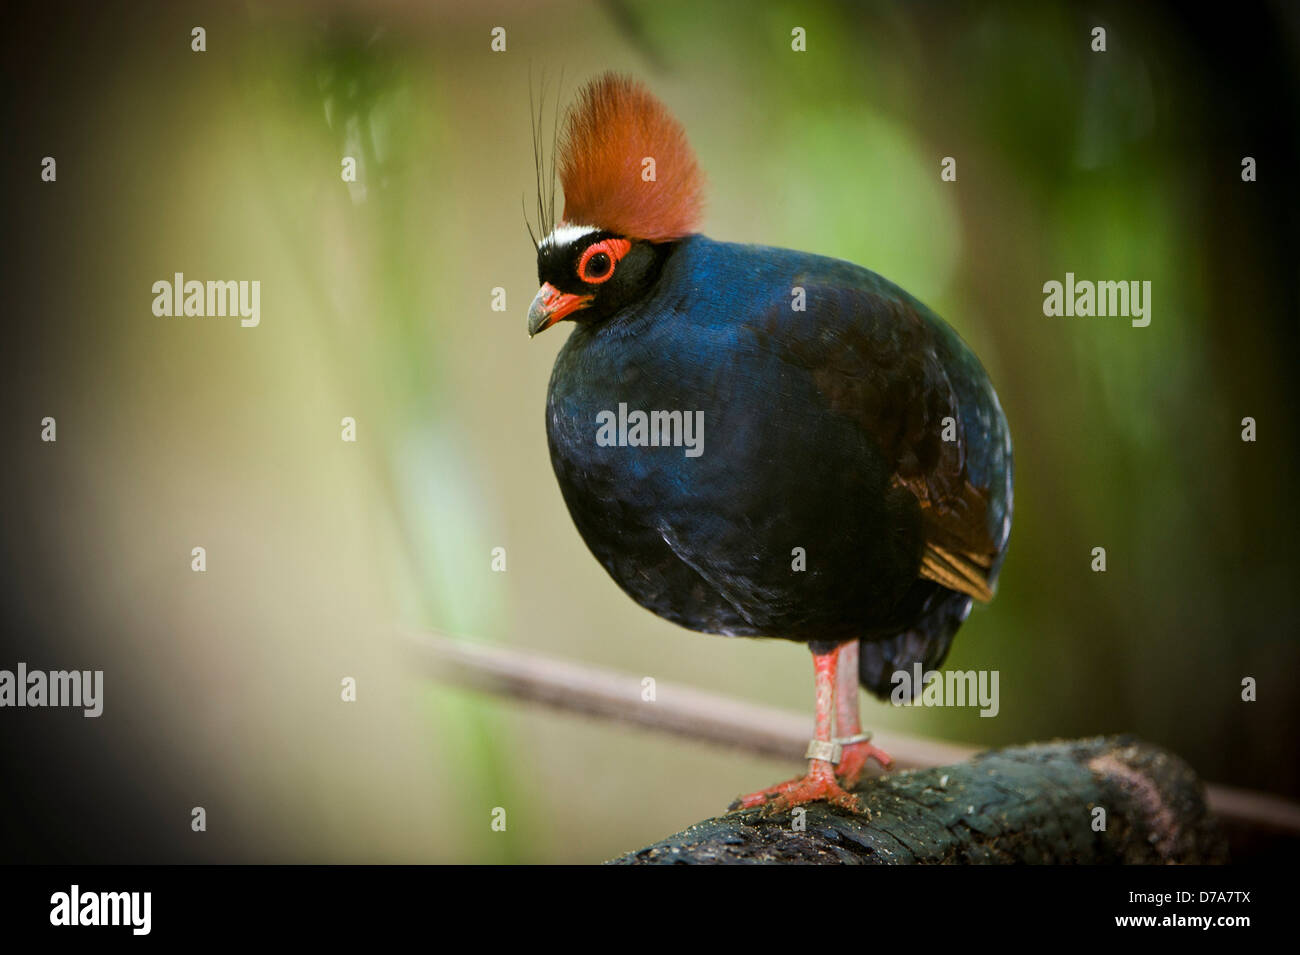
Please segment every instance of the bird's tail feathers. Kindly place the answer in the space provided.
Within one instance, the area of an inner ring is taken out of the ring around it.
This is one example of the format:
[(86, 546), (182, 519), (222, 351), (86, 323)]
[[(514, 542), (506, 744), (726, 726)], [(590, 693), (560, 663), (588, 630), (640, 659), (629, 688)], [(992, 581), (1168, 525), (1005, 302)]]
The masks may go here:
[[(946, 657), (956, 632), (969, 613), (972, 601), (969, 595), (944, 590), (937, 594), (931, 607), (912, 628), (883, 640), (859, 640), (859, 680), (864, 688), (881, 699), (890, 699), (899, 682), (894, 679), (895, 672), (906, 671), (910, 676), (916, 663), (920, 663), (923, 672), (939, 667)], [(912, 688), (908, 702), (923, 690), (919, 681), (901, 681), (902, 686)]]

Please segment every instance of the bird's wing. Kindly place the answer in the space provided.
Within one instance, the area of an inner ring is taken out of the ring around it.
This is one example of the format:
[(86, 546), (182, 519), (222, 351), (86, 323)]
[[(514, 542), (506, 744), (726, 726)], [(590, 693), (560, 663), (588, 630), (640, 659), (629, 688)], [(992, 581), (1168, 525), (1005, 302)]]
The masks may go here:
[(984, 375), (977, 362), (954, 333), (903, 292), (874, 274), (855, 271), (830, 283), (823, 277), (798, 276), (793, 283), (805, 289), (806, 311), (793, 311), (788, 298), (769, 309), (753, 328), (789, 363), (808, 371), (832, 411), (850, 417), (870, 436), (890, 464), (894, 483), (911, 491), (920, 505), (925, 541), (919, 575), (982, 602), (992, 599), (990, 578), (1001, 544), (989, 526), (989, 489), (975, 485), (967, 467), (969, 413), (966, 417), (947, 367), (957, 362), (953, 372)]

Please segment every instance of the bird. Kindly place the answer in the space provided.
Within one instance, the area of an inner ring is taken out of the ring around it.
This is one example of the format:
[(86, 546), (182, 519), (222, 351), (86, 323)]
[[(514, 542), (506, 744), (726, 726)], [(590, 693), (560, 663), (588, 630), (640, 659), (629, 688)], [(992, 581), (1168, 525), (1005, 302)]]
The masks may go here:
[[(736, 799), (731, 808), (775, 813), (816, 802), (859, 813), (864, 807), (852, 791), (871, 759), (887, 769), (893, 761), (860, 726), (859, 685), (880, 699), (897, 698), (895, 672), (938, 668), (973, 604), (991, 601), (1010, 535), (1013, 498), (1011, 435), (996, 392), (977, 356), (948, 324), (902, 288), (860, 265), (807, 252), (714, 240), (697, 231), (704, 209), (704, 177), (681, 124), (641, 81), (610, 71), (583, 85), (557, 125), (548, 168), (535, 116), (534, 147), (538, 183), (537, 228), (529, 224), (540, 286), (526, 317), (530, 338), (562, 321), (573, 326), (555, 359), (546, 395), (545, 424), (552, 469), (572, 521), (593, 556), (628, 597), (662, 618), (698, 633), (804, 642), (814, 658), (815, 716), (806, 774)], [(562, 217), (554, 215), (556, 169), (564, 198)]]

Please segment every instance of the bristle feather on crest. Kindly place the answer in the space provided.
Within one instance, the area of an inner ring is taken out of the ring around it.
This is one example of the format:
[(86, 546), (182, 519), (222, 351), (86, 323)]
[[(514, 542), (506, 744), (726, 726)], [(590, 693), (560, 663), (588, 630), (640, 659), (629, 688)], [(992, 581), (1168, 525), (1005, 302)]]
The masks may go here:
[[(682, 126), (643, 85), (627, 77), (608, 72), (585, 86), (567, 115), (559, 147), (559, 172), (564, 195), (564, 222), (590, 224), (617, 235), (657, 242), (676, 240), (694, 231), (703, 209), (703, 178)], [(643, 179), (644, 158), (654, 158), (655, 180)]]
[(557, 88), (551, 143), (549, 168), (546, 161), (547, 146), (545, 141), (546, 117), (546, 78), (544, 70), (540, 80), (540, 94), (535, 98), (530, 70), (529, 95), (531, 134), (535, 165), (537, 198), (536, 203), (537, 231), (533, 229), (525, 203), (524, 216), (527, 231), (535, 249), (555, 227), (555, 199), (556, 153), (558, 135), (560, 92), (563, 81), (563, 70)]

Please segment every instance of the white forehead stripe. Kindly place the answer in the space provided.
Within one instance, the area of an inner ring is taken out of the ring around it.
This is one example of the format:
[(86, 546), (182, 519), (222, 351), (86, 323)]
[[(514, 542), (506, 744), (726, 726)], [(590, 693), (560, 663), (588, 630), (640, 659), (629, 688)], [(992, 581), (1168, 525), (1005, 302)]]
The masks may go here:
[(554, 247), (559, 247), (571, 244), (585, 236), (600, 231), (594, 226), (561, 224), (555, 227), (551, 233), (541, 241), (541, 245), (550, 245)]

